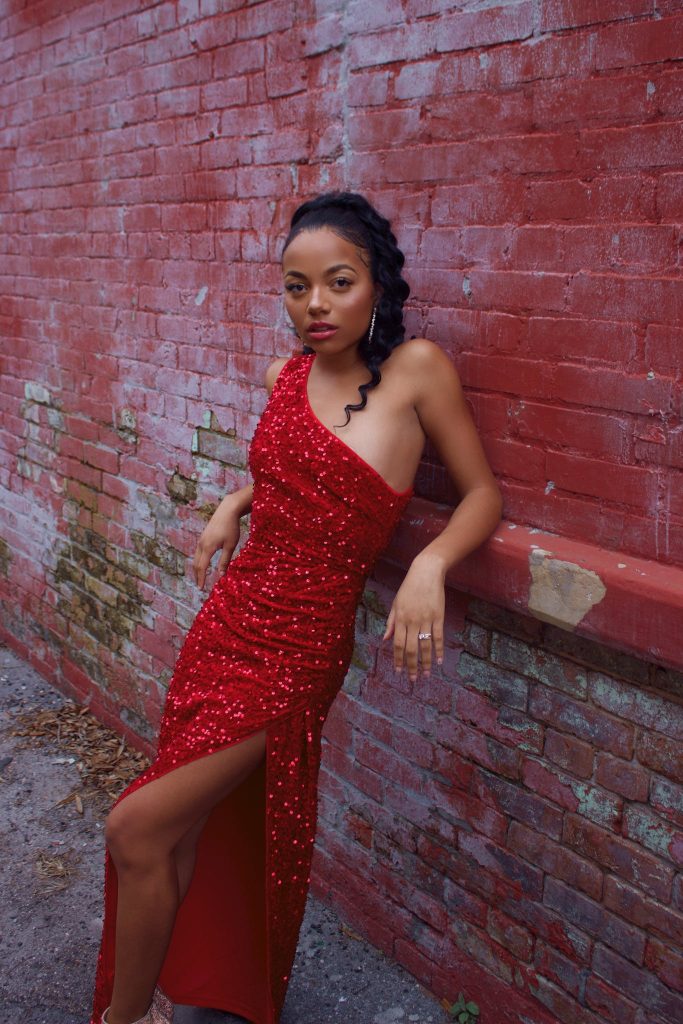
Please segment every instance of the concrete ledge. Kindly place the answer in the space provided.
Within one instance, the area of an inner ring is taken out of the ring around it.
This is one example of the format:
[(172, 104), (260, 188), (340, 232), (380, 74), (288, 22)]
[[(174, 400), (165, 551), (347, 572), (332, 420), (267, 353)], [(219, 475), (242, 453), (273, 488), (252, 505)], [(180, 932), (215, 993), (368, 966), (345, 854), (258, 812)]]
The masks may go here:
[[(683, 569), (609, 550), (504, 520), (484, 545), (448, 573), (447, 582), (453, 588), (550, 623), (671, 668), (683, 670)], [(453, 509), (415, 497), (410, 503), (384, 558), (407, 568), (415, 555), (446, 526)]]

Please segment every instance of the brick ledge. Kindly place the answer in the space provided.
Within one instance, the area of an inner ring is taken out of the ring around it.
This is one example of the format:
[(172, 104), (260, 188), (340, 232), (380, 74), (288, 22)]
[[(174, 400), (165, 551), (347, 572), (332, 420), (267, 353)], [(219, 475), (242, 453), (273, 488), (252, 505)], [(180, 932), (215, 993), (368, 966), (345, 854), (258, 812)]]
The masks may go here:
[[(683, 569), (613, 551), (503, 520), (488, 540), (447, 574), (447, 582), (453, 588), (588, 637), (669, 668), (683, 669)], [(453, 508), (418, 498), (412, 498), (384, 557), (406, 569), (415, 555), (445, 527)]]

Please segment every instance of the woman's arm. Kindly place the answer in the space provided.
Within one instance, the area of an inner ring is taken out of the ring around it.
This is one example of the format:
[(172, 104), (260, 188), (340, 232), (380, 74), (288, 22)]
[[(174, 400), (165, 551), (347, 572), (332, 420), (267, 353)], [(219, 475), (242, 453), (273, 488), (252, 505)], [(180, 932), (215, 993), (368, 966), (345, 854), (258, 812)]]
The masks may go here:
[[(217, 569), (220, 576), (225, 572), (240, 538), (240, 519), (251, 510), (253, 495), (253, 483), (225, 496), (219, 504), (200, 536), (194, 555), (193, 566), (196, 582), (199, 587), (203, 588), (208, 568), (214, 554), (220, 547), (221, 553)], [(279, 372), (287, 360), (279, 357), (266, 369), (265, 384), (269, 395)]]
[[(415, 386), (415, 408), (424, 431), (434, 446), (461, 496), (461, 500), (443, 531), (415, 557), (392, 605), (384, 638), (394, 635), (394, 661), (397, 672), (406, 662), (411, 680), (417, 677), (418, 651), (425, 674), (429, 675), (433, 640), (438, 664), (443, 661), (443, 629), (445, 602), (445, 578), (448, 571), (482, 543), (494, 530), (502, 515), (502, 496), (487, 460), (461, 386), (458, 375), (449, 358), (433, 343), (421, 339), (407, 344), (405, 356)], [(418, 640), (418, 633), (431, 633), (431, 639)]]

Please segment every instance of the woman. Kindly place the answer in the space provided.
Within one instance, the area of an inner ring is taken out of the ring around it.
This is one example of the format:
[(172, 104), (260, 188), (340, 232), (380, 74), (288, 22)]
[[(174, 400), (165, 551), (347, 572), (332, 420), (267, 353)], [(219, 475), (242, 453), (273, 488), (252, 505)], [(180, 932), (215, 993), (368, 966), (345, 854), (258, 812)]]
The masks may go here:
[[(462, 498), (445, 530), (416, 556), (393, 602), (384, 639), (393, 638), (394, 667), (414, 680), (443, 657), (444, 583), (446, 572), (492, 533), (501, 516), (501, 497), (481, 446), (453, 366), (437, 346), (422, 338), (403, 342), (402, 306), (410, 290), (400, 274), (404, 260), (387, 221), (356, 193), (327, 193), (299, 207), (293, 216), (282, 259), (286, 308), (303, 346), (303, 354), (273, 361), (265, 376), (270, 397), (251, 444), (250, 462), (254, 483), (224, 498), (201, 536), (193, 564), (201, 587), (212, 557), (220, 548), (219, 578), (188, 633), (171, 679), (154, 763), (119, 796), (106, 822), (105, 915), (91, 1024), (156, 1024), (172, 1020), (172, 1003), (217, 1007), (241, 1015), (255, 1024), (277, 1024), (284, 1001), (306, 899), (315, 829), (321, 729), (352, 657), (355, 612), (366, 579), (407, 504), (426, 436), (434, 443)], [(251, 510), (250, 538), (235, 559), (240, 517)]]

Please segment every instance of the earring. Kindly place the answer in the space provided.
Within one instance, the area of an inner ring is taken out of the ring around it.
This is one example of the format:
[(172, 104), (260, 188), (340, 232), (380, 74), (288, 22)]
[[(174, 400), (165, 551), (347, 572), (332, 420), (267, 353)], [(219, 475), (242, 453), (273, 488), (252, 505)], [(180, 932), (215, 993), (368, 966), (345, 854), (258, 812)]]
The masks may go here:
[(376, 308), (374, 305), (367, 340), (368, 347), (372, 345), (372, 342), (375, 324), (376, 314)]

